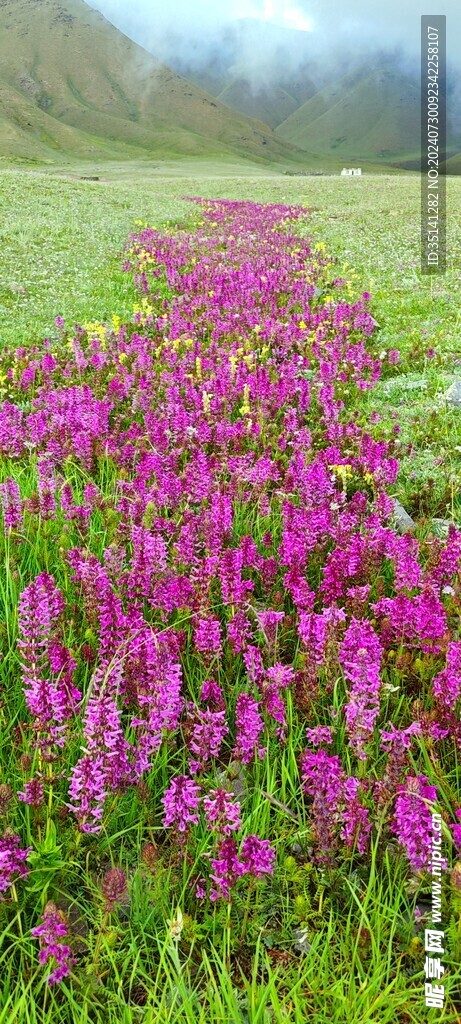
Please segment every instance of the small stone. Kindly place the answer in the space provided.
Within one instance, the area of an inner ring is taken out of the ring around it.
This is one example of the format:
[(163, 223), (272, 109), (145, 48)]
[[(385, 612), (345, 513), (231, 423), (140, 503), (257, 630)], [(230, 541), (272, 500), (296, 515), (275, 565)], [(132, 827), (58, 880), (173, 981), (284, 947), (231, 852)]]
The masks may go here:
[(412, 530), (416, 527), (416, 523), (401, 504), (401, 503), (394, 498), (394, 516), (395, 528), (399, 534), (403, 534)]
[(446, 538), (448, 535), (450, 524), (451, 526), (453, 521), (439, 518), (434, 518), (432, 521), (432, 532), (438, 537), (442, 538)]
[(12, 294), (16, 294), (27, 295), (28, 293), (26, 287), (14, 281), (9, 283), (9, 289)]
[(294, 929), (294, 935), (295, 941), (293, 945), (295, 950), (302, 954), (306, 954), (311, 950), (311, 946), (308, 940), (308, 934), (305, 928)]
[(236, 778), (230, 782), (230, 789), (236, 799), (239, 803), (243, 801), (246, 796), (246, 788), (244, 782), (240, 778)]
[(217, 777), (219, 785), (225, 789), (235, 797), (238, 803), (241, 803), (245, 798), (247, 794), (247, 788), (245, 782), (245, 776), (241, 765), (234, 761), (229, 763), (228, 768), (218, 773)]
[(461, 381), (455, 381), (448, 389), (445, 394), (445, 399), (448, 405), (454, 408), (461, 408)]

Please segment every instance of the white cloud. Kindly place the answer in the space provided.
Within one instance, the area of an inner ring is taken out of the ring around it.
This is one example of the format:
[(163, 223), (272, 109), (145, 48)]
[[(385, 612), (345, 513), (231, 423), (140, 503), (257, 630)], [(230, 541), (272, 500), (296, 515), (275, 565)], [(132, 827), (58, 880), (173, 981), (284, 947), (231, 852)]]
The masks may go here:
[(297, 7), (290, 7), (286, 12), (284, 16), (284, 22), (286, 26), (301, 31), (312, 31), (313, 27), (312, 20), (307, 16)]
[(232, 13), (234, 18), (257, 18), (287, 28), (296, 29), (300, 31), (312, 31), (312, 19), (299, 6), (291, 4), (285, 0), (262, 0), (258, 3), (250, 2), (250, 0), (239, 0), (234, 7)]
[(277, 24), (302, 31), (310, 31), (312, 28), (312, 23), (310, 18), (299, 7), (284, 3), (283, 0), (279, 3), (274, 3), (273, 0), (266, 0), (264, 15), (265, 19), (270, 20)]
[[(420, 50), (420, 17), (427, 9), (427, 0), (389, 0), (377, 7), (367, 0), (304, 0), (191, 0), (125, 0), (87, 0), (90, 5), (98, 9), (119, 28), (141, 44), (161, 53), (161, 42), (166, 33), (173, 32), (184, 41), (184, 47), (191, 39), (207, 44), (225, 25), (242, 18), (262, 19), (268, 24), (315, 33), (318, 46), (347, 50), (376, 46), (387, 48), (399, 46), (417, 58)], [(461, 37), (461, 6), (458, 0), (444, 0), (443, 7), (447, 16), (447, 48), (449, 57), (459, 63), (459, 41)]]

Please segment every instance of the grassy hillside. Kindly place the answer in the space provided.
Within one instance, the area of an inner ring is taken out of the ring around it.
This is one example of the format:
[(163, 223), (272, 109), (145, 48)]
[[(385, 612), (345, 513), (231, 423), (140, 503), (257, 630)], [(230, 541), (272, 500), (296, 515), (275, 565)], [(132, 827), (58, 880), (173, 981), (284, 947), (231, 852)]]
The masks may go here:
[(243, 77), (242, 79), (236, 79), (218, 94), (219, 100), (235, 110), (244, 112), (248, 116), (260, 118), (273, 128), (275, 128), (299, 107), (296, 100), (284, 89), (276, 85), (272, 87), (268, 86), (262, 86), (255, 90), (251, 87), (251, 83)]
[(461, 151), (447, 160), (445, 166), (445, 173), (451, 175), (461, 175)]
[(226, 155), (266, 161), (292, 161), (303, 157), (275, 135), (267, 125), (235, 113), (223, 104), (167, 68), (117, 30), (98, 13), (81, 0), (0, 0), (0, 155), (32, 160), (54, 159), (57, 151), (80, 157), (110, 158), (151, 153), (170, 155)]
[(410, 79), (388, 69), (375, 69), (366, 75), (361, 69), (324, 88), (278, 126), (277, 131), (281, 138), (317, 153), (333, 153), (348, 159), (375, 159), (392, 160), (418, 152), (420, 141), (419, 113), (420, 95), (417, 85)]

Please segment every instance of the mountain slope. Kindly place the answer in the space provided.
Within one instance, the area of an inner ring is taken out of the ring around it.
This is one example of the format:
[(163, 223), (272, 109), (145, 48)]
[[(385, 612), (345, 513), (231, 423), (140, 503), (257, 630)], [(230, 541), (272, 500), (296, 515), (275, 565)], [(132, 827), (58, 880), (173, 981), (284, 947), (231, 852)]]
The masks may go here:
[(224, 89), (218, 95), (218, 99), (236, 111), (241, 112), (250, 117), (254, 117), (262, 120), (273, 128), (289, 117), (298, 107), (296, 100), (285, 90), (277, 85), (272, 86), (262, 86), (254, 89), (245, 78), (235, 79)]
[(323, 83), (321, 60), (313, 60), (311, 34), (291, 29), (278, 27), (269, 22), (251, 18), (243, 18), (223, 27), (208, 38), (190, 39), (186, 48), (180, 31), (172, 29), (159, 39), (153, 37), (148, 44), (154, 53), (159, 46), (166, 62), (179, 73), (218, 98), (234, 110), (259, 119), (274, 127), (286, 119), (292, 111), (314, 94)]
[(51, 159), (58, 151), (74, 156), (109, 157), (135, 155), (223, 155), (268, 161), (302, 161), (303, 155), (275, 135), (267, 125), (234, 112), (202, 90), (166, 67), (125, 36), (82, 0), (0, 0), (0, 154), (31, 159)]
[[(188, 39), (185, 46), (179, 30), (173, 30), (148, 44), (161, 46), (164, 59), (179, 72), (207, 89), (232, 108), (261, 118), (272, 126), (279, 137), (310, 152), (326, 167), (330, 162), (383, 165), (418, 170), (420, 165), (420, 74), (418, 61), (401, 47), (386, 49), (377, 43), (370, 46), (361, 38), (343, 40), (320, 33), (281, 28), (257, 19), (247, 18), (223, 28), (206, 38)], [(449, 119), (447, 129), (448, 155), (454, 157), (461, 149), (461, 93), (455, 67), (450, 67), (447, 78)]]
[(420, 108), (420, 92), (416, 82), (398, 71), (386, 68), (365, 69), (361, 67), (326, 87), (309, 100), (277, 127), (277, 134), (285, 140), (316, 153), (336, 155), (349, 160), (369, 159), (390, 161), (419, 152), (420, 140), (419, 112)]

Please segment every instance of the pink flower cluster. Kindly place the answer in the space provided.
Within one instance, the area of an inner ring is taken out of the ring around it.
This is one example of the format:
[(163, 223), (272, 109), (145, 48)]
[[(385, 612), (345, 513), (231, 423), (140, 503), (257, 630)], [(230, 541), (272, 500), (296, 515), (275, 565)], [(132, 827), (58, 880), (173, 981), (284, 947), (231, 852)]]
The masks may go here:
[[(211, 833), (216, 836), (216, 856), (211, 856), (211, 866), (210, 879), (213, 884), (210, 890), (210, 899), (213, 901), (221, 897), (229, 899), (233, 888), (242, 875), (251, 875), (257, 879), (274, 872), (275, 851), (268, 841), (254, 835), (244, 837), (239, 854), (236, 840), (233, 835), (242, 825), (240, 808), (227, 791), (221, 788), (212, 791), (202, 798), (201, 789), (193, 779), (186, 776), (177, 776), (172, 781), (163, 798), (164, 812), (163, 824), (167, 827), (174, 825), (177, 832), (183, 834), (199, 822), (199, 805), (203, 803), (206, 824)], [(202, 879), (201, 889), (205, 892)]]
[(19, 835), (4, 833), (0, 838), (0, 892), (4, 893), (19, 879), (27, 877), (29, 870), (26, 865), (27, 858), (32, 848), (21, 848)]
[(380, 672), (380, 663), (383, 649), (373, 628), (368, 621), (352, 619), (346, 631), (341, 648), (340, 657), (346, 679), (352, 684), (344, 710), (347, 730), (351, 745), (360, 759), (366, 759), (365, 745), (372, 738), (374, 726), (379, 714)]
[(81, 693), (74, 685), (73, 679), (76, 668), (76, 662), (62, 642), (65, 603), (61, 592), (50, 575), (44, 572), (35, 578), (22, 593), (19, 600), (18, 618), (20, 635), (18, 640), (23, 678), (24, 691), (28, 707), (35, 720), (39, 741), (43, 751), (49, 755), (53, 746), (62, 747), (69, 721), (75, 713)]
[(40, 939), (40, 951), (39, 956), (40, 964), (45, 965), (51, 961), (54, 965), (47, 979), (50, 985), (60, 982), (69, 975), (72, 966), (75, 962), (75, 957), (72, 956), (70, 946), (61, 940), (69, 934), (63, 915), (50, 900), (46, 905), (42, 917), (41, 924), (31, 929), (31, 934)]
[(411, 865), (415, 870), (420, 870), (428, 867), (431, 859), (432, 831), (432, 806), (437, 798), (437, 792), (434, 786), (429, 785), (429, 780), (424, 776), (413, 777), (409, 775), (399, 789), (395, 804), (395, 813), (392, 825), (394, 832), (405, 850)]
[[(201, 804), (210, 830), (220, 836), (212, 853), (213, 893), (229, 892), (242, 873), (270, 873), (272, 855), (262, 838), (235, 839), (242, 815), (216, 788), (216, 769), (235, 759), (250, 778), (259, 759), (271, 758), (297, 721), (290, 741), (306, 732), (312, 751), (296, 748), (319, 859), (328, 860), (345, 850), (365, 854), (377, 816), (394, 813), (394, 827), (413, 864), (421, 860), (425, 821), (420, 788), (400, 790), (417, 735), (431, 742), (436, 754), (443, 743), (460, 745), (460, 648), (449, 601), (460, 596), (461, 530), (428, 546), (413, 537), (395, 535), (391, 494), (398, 475), (400, 438), (383, 439), (353, 411), (362, 391), (371, 389), (383, 371), (367, 292), (350, 302), (337, 276), (332, 291), (322, 287), (329, 262), (299, 231), (309, 214), (301, 207), (194, 199), (199, 220), (194, 229), (167, 233), (147, 228), (128, 239), (126, 261), (143, 299), (131, 323), (66, 330), (58, 321), (59, 341), (0, 355), (7, 382), (7, 400), (0, 405), (0, 452), (11, 466), (33, 461), (37, 490), (26, 499), (12, 474), (0, 486), (4, 533), (14, 556), (28, 535), (52, 537), (53, 568), (23, 581), (18, 611), (20, 670), (34, 749), (42, 761), (69, 757), (67, 804), (81, 831), (98, 832), (118, 795), (141, 782), (165, 742), (170, 744), (175, 774), (164, 795), (164, 821), (180, 838), (198, 826)], [(392, 695), (397, 674), (412, 687), (419, 678), (432, 681), (424, 710), (416, 703), (412, 718), (382, 721), (398, 707)], [(25, 781), (20, 797), (34, 807), (43, 799), (43, 776)], [(344, 733), (348, 742), (349, 769), (334, 750)], [(394, 363), (399, 355), (391, 351), (385, 365)]]
[[(369, 809), (363, 802), (364, 793), (363, 782), (352, 776), (346, 777), (338, 755), (328, 755), (322, 748), (315, 752), (305, 751), (301, 760), (301, 775), (304, 792), (312, 799), (312, 810), (313, 828), (318, 850), (318, 857), (320, 862), (330, 863), (338, 848), (339, 839), (343, 840), (347, 847), (355, 847), (361, 855), (368, 849), (372, 822)], [(325, 736), (326, 741), (330, 743), (330, 736)]]

